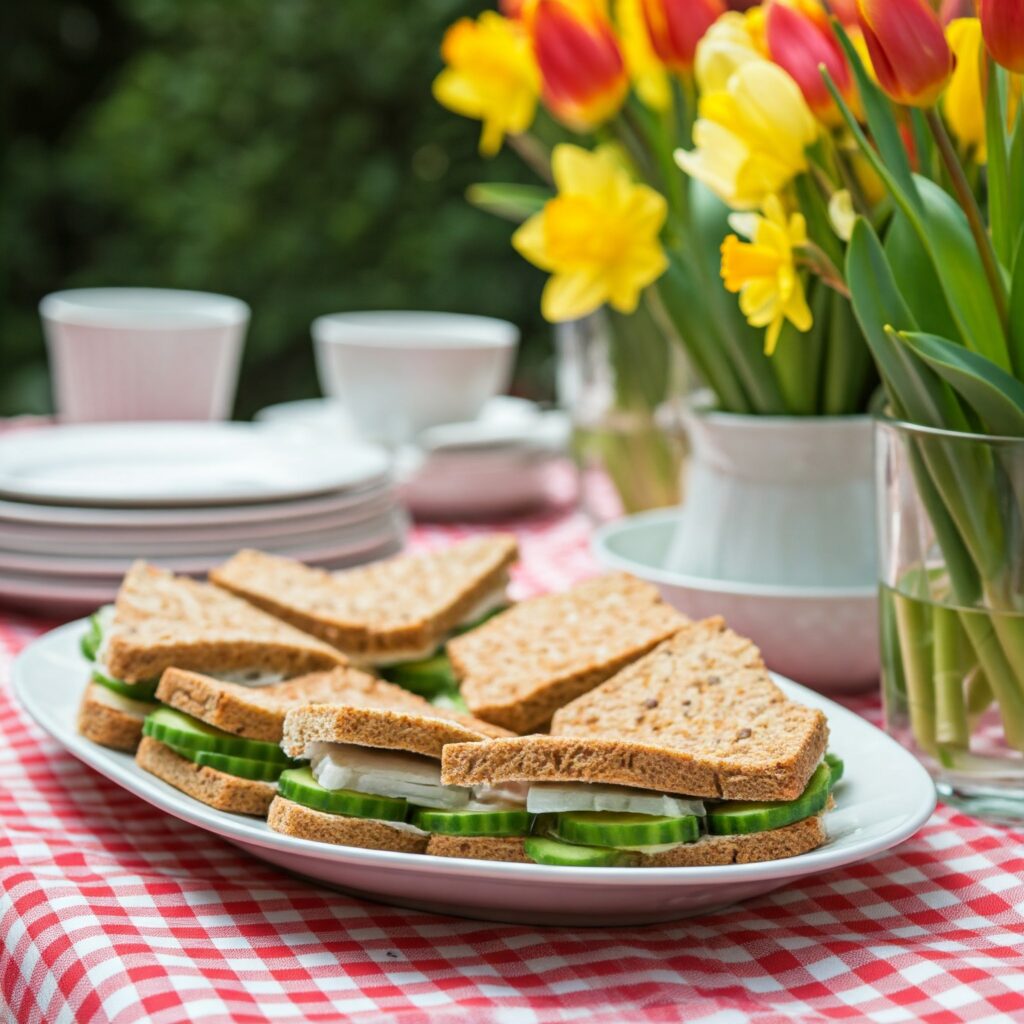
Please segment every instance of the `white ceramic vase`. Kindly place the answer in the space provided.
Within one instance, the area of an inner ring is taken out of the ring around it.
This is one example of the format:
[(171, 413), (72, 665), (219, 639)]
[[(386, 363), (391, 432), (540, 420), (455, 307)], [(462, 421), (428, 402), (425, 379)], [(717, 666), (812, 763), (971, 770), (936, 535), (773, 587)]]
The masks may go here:
[(708, 579), (782, 587), (843, 588), (873, 586), (877, 581), (872, 419), (867, 416), (831, 417), (773, 417), (736, 415), (712, 411), (699, 399), (683, 412), (692, 448), (685, 481), (686, 503), (668, 554), (667, 567), (676, 572)]

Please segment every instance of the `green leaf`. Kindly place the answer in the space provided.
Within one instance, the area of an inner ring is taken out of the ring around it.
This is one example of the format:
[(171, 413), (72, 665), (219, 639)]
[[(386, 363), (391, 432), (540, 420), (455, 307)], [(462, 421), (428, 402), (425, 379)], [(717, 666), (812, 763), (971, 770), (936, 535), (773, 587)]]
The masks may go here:
[(892, 331), (892, 333), (949, 384), (978, 415), (987, 432), (1005, 436), (1024, 437), (1024, 384), (987, 359), (945, 338), (933, 334), (917, 332)]
[(924, 247), (906, 216), (897, 209), (891, 219), (885, 238), (884, 248), (898, 288), (922, 330), (960, 340), (959, 330), (950, 310), (929, 254)]
[(916, 331), (918, 326), (900, 291), (879, 239), (866, 220), (860, 217), (855, 225), (847, 253), (846, 274), (851, 291), (853, 308), (880, 371), (895, 412), (900, 417), (922, 425), (944, 429), (967, 431), (970, 425), (950, 388), (927, 366), (915, 360), (887, 334), (886, 327)]
[(930, 253), (933, 266), (965, 345), (1009, 371), (1011, 367), (1002, 325), (966, 215), (957, 201), (934, 182), (919, 176), (914, 176), (922, 203), (924, 234), (919, 233), (922, 243)]
[(542, 186), (510, 183), (479, 183), (469, 186), (465, 194), (469, 203), (482, 210), (515, 223), (521, 223), (534, 214), (540, 211), (553, 194), (551, 190)]
[[(911, 166), (890, 102), (868, 73), (859, 54), (841, 23), (836, 18), (832, 18), (832, 25), (854, 73), (870, 133), (883, 162), (894, 180), (897, 188), (903, 192), (912, 203), (916, 198)], [(849, 112), (855, 126), (857, 121), (836, 89), (833, 94), (845, 116)], [(822, 70), (831, 91), (835, 88), (827, 73)]]
[(1017, 245), (1017, 250), (1010, 290), (1009, 319), (1009, 342), (1013, 367), (1018, 376), (1024, 376), (1024, 241)]
[(987, 91), (985, 110), (986, 144), (987, 151), (989, 220), (991, 227), (994, 248), (1001, 262), (1006, 266), (1011, 265), (1016, 231), (1010, 219), (1009, 163), (1007, 154), (1005, 93), (1006, 85), (1006, 75), (990, 57), (987, 61), (989, 87)]

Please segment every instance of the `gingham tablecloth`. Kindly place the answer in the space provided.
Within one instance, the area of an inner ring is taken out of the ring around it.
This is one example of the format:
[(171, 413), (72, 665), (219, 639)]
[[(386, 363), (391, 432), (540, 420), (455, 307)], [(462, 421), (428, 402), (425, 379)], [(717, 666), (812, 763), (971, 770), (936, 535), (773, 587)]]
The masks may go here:
[[(1024, 1021), (1024, 836), (941, 808), (914, 840), (868, 862), (818, 876), (730, 910), (670, 925), (623, 929), (545, 929), (461, 920), (392, 908), (337, 894), (294, 879), (145, 804), (74, 760), (30, 723), (13, 702), (8, 684), (13, 655), (50, 625), (0, 612), (0, 908), (2, 993), (8, 1019), (21, 1022), (332, 1021), (457, 1021), (526, 1024), (582, 1020), (594, 1024), (640, 1021), (720, 1024), (842, 1020), (942, 1024)], [(587, 526), (579, 516), (567, 514), (517, 525), (525, 557), (515, 580), (517, 597), (565, 585), (595, 569), (587, 552)], [(417, 546), (438, 545), (464, 529), (418, 529)], [(875, 721), (879, 706), (873, 696), (850, 704)]]

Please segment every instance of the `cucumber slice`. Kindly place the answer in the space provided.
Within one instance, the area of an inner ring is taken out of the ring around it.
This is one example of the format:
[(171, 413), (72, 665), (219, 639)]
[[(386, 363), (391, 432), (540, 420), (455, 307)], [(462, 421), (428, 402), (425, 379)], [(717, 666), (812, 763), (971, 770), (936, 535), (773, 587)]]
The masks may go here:
[(442, 651), (428, 658), (417, 661), (405, 662), (381, 668), (380, 673), (383, 678), (412, 692), (429, 699), (442, 694), (458, 690), (458, 684), (447, 656)]
[(747, 834), (777, 829), (807, 818), (821, 811), (827, 804), (832, 776), (829, 766), (823, 762), (813, 773), (803, 794), (795, 800), (780, 802), (724, 802), (708, 807), (706, 825), (708, 832), (714, 835), (726, 835)]
[(572, 845), (532, 834), (524, 840), (524, 848), (527, 855), (535, 863), (549, 865), (583, 867), (605, 867), (630, 866), (636, 863), (637, 857), (624, 851), (591, 846)]
[(825, 753), (824, 760), (830, 770), (831, 777), (830, 784), (830, 788), (834, 786), (842, 777), (844, 773), (844, 762), (836, 755), (832, 753)]
[(553, 832), (559, 839), (569, 843), (609, 847), (633, 847), (683, 843), (698, 840), (700, 833), (700, 824), (697, 816), (666, 817), (627, 813), (593, 812), (580, 811), (558, 813), (553, 824)]
[(286, 767), (292, 763), (276, 743), (246, 739), (216, 728), (169, 707), (161, 707), (147, 717), (143, 725), (143, 733), (172, 747), (195, 751), (203, 751), (268, 762)]
[(233, 776), (248, 780), (274, 782), (285, 769), (282, 765), (248, 758), (242, 758), (220, 753), (171, 746), (173, 750), (181, 756), (201, 766), (206, 766)]
[(483, 836), (521, 836), (529, 832), (529, 816), (525, 809), (511, 809), (488, 811), (451, 811), (420, 808), (414, 810), (411, 823), (425, 831), (448, 835)]
[(281, 773), (278, 782), (280, 795), (288, 799), (314, 809), (345, 816), (404, 822), (408, 812), (408, 805), (405, 799), (370, 795), (347, 789), (329, 790), (319, 785), (309, 767), (298, 769), (289, 769)]
[(96, 655), (102, 641), (102, 629), (98, 612), (89, 617), (89, 624), (87, 629), (80, 639), (80, 648), (83, 655), (90, 661), (95, 661)]
[(92, 681), (104, 687), (113, 692), (131, 699), (153, 701), (159, 680), (151, 680), (134, 683), (127, 683), (114, 679), (94, 670), (91, 676)]

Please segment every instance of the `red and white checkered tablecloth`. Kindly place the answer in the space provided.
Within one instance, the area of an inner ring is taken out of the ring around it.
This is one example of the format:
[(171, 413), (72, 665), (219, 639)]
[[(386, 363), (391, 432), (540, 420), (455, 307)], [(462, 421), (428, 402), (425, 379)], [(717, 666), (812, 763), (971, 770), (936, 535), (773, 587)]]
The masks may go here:
[[(333, 1021), (457, 1021), (526, 1024), (584, 1020), (591, 1024), (636, 1021), (720, 1024), (868, 1020), (884, 1024), (1024, 1021), (1024, 834), (988, 826), (942, 807), (914, 840), (871, 861), (815, 877), (733, 909), (676, 924), (624, 929), (540, 929), (445, 918), (360, 901), (287, 876), (138, 800), (75, 761), (27, 720), (12, 702), (9, 681), (12, 657), (48, 624), (0, 613), (0, 913), (3, 1019), (22, 1022)], [(565, 585), (593, 570), (584, 520), (570, 514), (518, 525), (525, 557), (515, 581), (519, 596)], [(416, 545), (438, 545), (464, 529), (419, 528)], [(876, 698), (850, 702), (874, 721), (879, 717)]]

